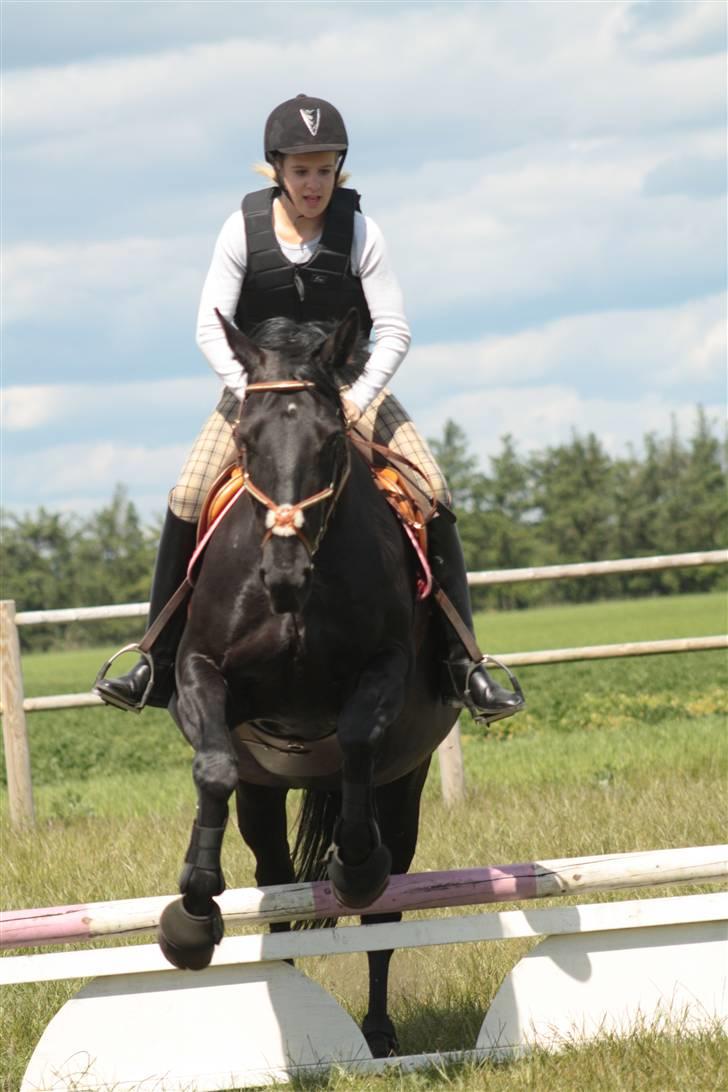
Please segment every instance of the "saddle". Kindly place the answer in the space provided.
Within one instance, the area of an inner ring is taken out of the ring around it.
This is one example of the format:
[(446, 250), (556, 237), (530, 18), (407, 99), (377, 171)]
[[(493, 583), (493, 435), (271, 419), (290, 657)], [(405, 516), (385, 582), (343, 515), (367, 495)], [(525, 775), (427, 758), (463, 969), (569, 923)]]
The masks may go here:
[(225, 468), (213, 483), (207, 494), (198, 520), (197, 541), (201, 542), (216, 520), (243, 487), (244, 482), (242, 469), (236, 464), (232, 464)]
[[(427, 558), (427, 523), (432, 514), (433, 509), (427, 498), (411, 485), (404, 474), (391, 461), (382, 466), (372, 464), (365, 454), (375, 484), (380, 490), (402, 524), (405, 533), (416, 553), (421, 571), (418, 581), (418, 597), (425, 598), (431, 590), (432, 580)], [(237, 464), (232, 464), (223, 470), (209, 490), (203, 505), (198, 522), (197, 537), (198, 547), (209, 536), (214, 524), (244, 487), (243, 472)], [(380, 454), (388, 449), (376, 448)], [(361, 451), (360, 444), (355, 445)]]

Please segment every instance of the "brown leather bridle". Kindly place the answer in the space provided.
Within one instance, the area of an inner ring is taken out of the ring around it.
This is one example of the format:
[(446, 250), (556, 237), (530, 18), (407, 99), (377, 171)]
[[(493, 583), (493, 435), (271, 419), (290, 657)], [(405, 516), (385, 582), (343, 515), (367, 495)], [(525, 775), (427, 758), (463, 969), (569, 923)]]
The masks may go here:
[[(250, 496), (267, 509), (266, 530), (261, 541), (261, 549), (275, 534), (284, 537), (296, 535), (305, 546), (310, 557), (315, 556), (337, 501), (348, 479), (350, 471), (350, 453), (346, 444), (346, 461), (338, 482), (334, 477), (327, 487), (293, 504), (278, 504), (253, 482), (245, 466), (245, 450), (237, 444), (237, 430), (240, 419), (232, 426), (243, 474), (243, 488)], [(292, 379), (252, 383), (247, 386), (245, 394), (271, 392), (286, 393), (313, 389), (317, 387), (313, 381)], [(331, 503), (325, 513), (315, 539), (312, 543), (302, 530), (305, 510), (331, 498)]]

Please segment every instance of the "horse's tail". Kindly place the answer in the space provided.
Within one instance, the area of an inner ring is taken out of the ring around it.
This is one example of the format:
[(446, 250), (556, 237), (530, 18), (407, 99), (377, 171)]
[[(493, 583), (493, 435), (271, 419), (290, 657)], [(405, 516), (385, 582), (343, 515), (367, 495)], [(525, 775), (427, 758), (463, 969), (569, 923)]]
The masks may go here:
[(303, 793), (292, 857), (296, 882), (307, 882), (326, 878), (326, 853), (332, 841), (335, 823), (341, 807), (341, 793), (309, 789)]
[[(341, 809), (341, 796), (338, 792), (309, 789), (303, 793), (292, 857), (296, 882), (306, 882), (325, 879), (327, 875), (327, 852), (332, 842), (335, 823)], [(297, 927), (328, 925), (336, 924), (334, 919), (324, 921), (306, 922), (295, 923)]]

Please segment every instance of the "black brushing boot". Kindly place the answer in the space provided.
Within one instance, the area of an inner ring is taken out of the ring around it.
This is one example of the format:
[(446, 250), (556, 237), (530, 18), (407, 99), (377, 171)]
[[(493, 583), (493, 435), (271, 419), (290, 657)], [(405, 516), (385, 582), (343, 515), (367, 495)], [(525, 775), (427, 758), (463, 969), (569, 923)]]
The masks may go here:
[[(476, 719), (487, 723), (514, 715), (525, 708), (525, 701), (519, 685), (512, 674), (504, 668), (517, 689), (509, 690), (496, 683), (489, 674), (483, 663), (472, 659), (454, 628), (445, 616), (443, 623), (447, 652), (445, 663), (445, 700), (457, 705), (465, 705)], [(468, 631), (473, 634), (472, 612), (465, 563), (454, 515), (444, 504), (438, 504), (438, 515), (428, 523), (428, 557), (434, 577), (452, 604)]]
[[(187, 605), (186, 600), (177, 609), (154, 642), (150, 653), (154, 666), (154, 681), (149, 694), (144, 696), (152, 674), (149, 664), (144, 657), (124, 675), (110, 679), (103, 677), (110, 661), (101, 670), (93, 689), (107, 704), (126, 710), (138, 712), (146, 705), (166, 708), (173, 694), (175, 685), (174, 660), (186, 619)], [(152, 584), (147, 629), (152, 624), (184, 579), (196, 544), (197, 524), (180, 519), (168, 508), (160, 539)]]

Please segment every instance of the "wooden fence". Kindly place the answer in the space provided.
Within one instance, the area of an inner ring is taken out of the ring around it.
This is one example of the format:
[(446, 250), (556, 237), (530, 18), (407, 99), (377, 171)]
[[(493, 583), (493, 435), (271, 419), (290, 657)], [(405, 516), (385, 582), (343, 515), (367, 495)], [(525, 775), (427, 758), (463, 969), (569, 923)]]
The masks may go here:
[[(24, 693), (18, 626), (46, 623), (65, 623), (103, 619), (146, 617), (148, 603), (80, 608), (16, 612), (14, 600), (0, 601), (0, 693), (11, 824), (17, 829), (33, 826), (35, 822), (29, 745), (25, 714), (53, 709), (103, 705), (102, 699), (90, 692), (56, 695), (39, 698), (25, 698)], [(728, 563), (728, 549), (702, 552), (508, 570), (475, 572), (467, 574), (470, 586), (478, 586), (573, 578)], [(508, 667), (728, 648), (728, 635), (506, 653), (499, 657)], [(460, 799), (464, 791), (464, 777), (458, 724), (439, 749), (443, 795), (448, 804)]]

